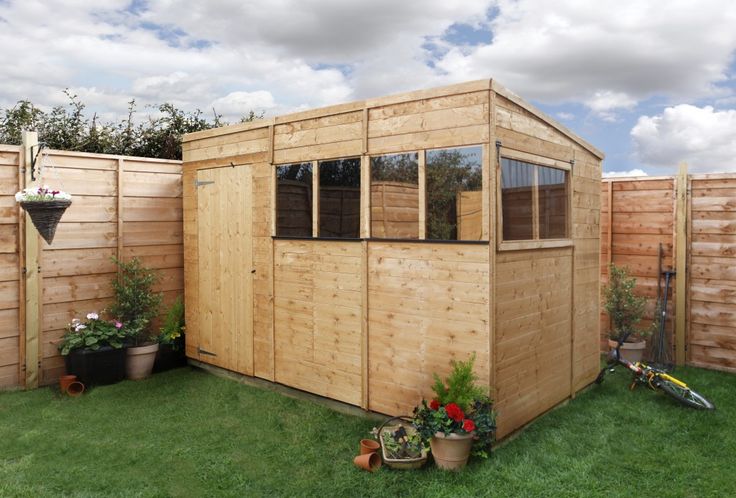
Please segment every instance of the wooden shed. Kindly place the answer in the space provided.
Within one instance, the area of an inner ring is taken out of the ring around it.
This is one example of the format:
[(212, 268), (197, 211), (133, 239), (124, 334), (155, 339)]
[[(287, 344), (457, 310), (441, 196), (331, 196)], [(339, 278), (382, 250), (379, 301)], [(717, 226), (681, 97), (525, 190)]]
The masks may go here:
[(432, 372), (447, 373), (450, 359), (477, 354), (476, 369), (496, 400), (500, 438), (592, 383), (599, 366), (598, 340), (601, 152), (491, 79), (457, 85), (332, 106), (186, 135), (183, 146), (185, 282), (188, 357), (217, 367), (268, 380), (386, 414), (408, 414), (423, 396), (431, 396)]

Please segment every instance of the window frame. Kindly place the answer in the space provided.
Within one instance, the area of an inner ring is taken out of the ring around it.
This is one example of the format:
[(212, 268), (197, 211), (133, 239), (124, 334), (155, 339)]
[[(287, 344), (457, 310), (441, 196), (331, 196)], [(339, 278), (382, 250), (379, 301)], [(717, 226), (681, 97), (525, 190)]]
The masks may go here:
[[(498, 251), (523, 250), (568, 247), (573, 246), (572, 233), (572, 162), (567, 162), (521, 151), (504, 148), (503, 150), (499, 150), (496, 169), (497, 184), (496, 189), (496, 233), (497, 247)], [(533, 165), (534, 169), (532, 191), (532, 239), (516, 240), (504, 240), (503, 236), (502, 171), (502, 159), (518, 161)], [(539, 196), (538, 167), (544, 167), (562, 170), (566, 171), (565, 188), (567, 196), (566, 203), (566, 237), (542, 239), (539, 238)]]
[(373, 237), (371, 229), (372, 221), (370, 199), (370, 188), (367, 196), (368, 238), (371, 239), (388, 241), (393, 240), (403, 240), (411, 242), (444, 243), (453, 243), (490, 244), (489, 221), (491, 217), (491, 204), (489, 199), (490, 195), (483, 195), (482, 210), (482, 228), (480, 240), (438, 239), (427, 239), (427, 211), (426, 154), (431, 151), (479, 147), (481, 151), (481, 192), (490, 193), (491, 189), (490, 147), (488, 143), (473, 143), (469, 144), (430, 147), (401, 151), (366, 154), (367, 176), (369, 180), (369, 186), (372, 177), (371, 166), (371, 158), (390, 155), (418, 153), (419, 215), (418, 239), (397, 239)]

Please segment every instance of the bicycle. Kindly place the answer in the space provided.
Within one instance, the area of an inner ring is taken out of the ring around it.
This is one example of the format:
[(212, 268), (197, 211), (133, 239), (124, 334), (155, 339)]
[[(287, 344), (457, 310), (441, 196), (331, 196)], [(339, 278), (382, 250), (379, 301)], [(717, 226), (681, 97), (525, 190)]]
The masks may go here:
[(633, 390), (638, 384), (645, 385), (653, 390), (660, 390), (685, 406), (705, 410), (714, 410), (715, 406), (711, 401), (692, 389), (685, 383), (670, 375), (665, 371), (645, 364), (641, 362), (632, 363), (621, 357), (620, 348), (628, 334), (618, 340), (617, 346), (609, 355), (609, 360), (607, 364), (600, 372), (595, 381), (596, 384), (601, 384), (607, 372), (613, 372), (615, 367), (621, 365), (633, 372), (633, 379), (629, 388)]

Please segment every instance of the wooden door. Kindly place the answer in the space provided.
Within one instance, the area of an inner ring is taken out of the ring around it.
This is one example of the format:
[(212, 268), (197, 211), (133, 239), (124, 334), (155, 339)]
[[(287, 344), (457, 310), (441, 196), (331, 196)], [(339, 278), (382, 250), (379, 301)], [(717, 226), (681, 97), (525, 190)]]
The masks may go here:
[(198, 171), (197, 177), (197, 211), (199, 295), (199, 343), (197, 351), (200, 360), (223, 368), (253, 376), (253, 296), (252, 253), (252, 178), (250, 166), (239, 166)]

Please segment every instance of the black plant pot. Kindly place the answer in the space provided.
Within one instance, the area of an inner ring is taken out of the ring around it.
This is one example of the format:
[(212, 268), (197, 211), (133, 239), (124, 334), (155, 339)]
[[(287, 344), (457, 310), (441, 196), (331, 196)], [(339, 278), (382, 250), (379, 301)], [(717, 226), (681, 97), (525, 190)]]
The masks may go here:
[(183, 367), (187, 365), (187, 360), (185, 355), (184, 340), (177, 340), (175, 344), (161, 344), (159, 348), (154, 366), (153, 372), (157, 373)]
[(81, 382), (86, 386), (103, 385), (113, 384), (121, 381), (125, 379), (125, 348), (117, 349), (108, 346), (104, 346), (97, 350), (85, 349), (74, 350), (67, 355), (65, 359), (67, 374), (76, 375)]

